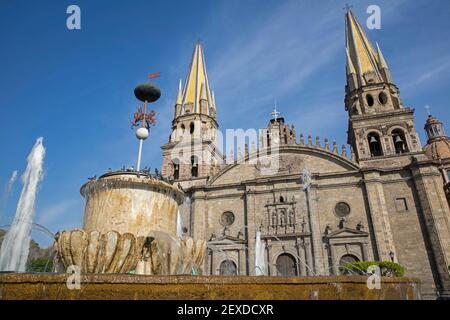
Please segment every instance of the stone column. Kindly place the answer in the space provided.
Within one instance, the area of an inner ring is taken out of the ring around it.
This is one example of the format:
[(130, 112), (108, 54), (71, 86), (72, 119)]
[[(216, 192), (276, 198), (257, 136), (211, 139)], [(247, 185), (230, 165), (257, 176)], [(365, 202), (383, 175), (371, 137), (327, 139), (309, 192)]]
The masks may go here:
[(325, 275), (330, 275), (330, 268), (331, 268), (329, 264), (329, 257), (328, 253), (329, 251), (328, 249), (329, 245), (325, 243), (323, 245), (324, 259), (324, 263)]
[(368, 200), (370, 215), (372, 222), (373, 229), (375, 237), (376, 249), (378, 255), (377, 260), (390, 261), (390, 252), (393, 252), (396, 257), (396, 254), (392, 231), (389, 219), (387, 207), (380, 175), (379, 172), (364, 172), (364, 181), (366, 192), (366, 196)]
[(425, 166), (418, 166), (412, 169), (413, 176), (424, 220), (428, 233), (431, 246), (433, 251), (440, 280), (444, 290), (450, 295), (450, 274), (448, 268), (450, 264), (450, 212), (443, 188), (443, 181), (436, 167), (429, 165)]
[(368, 241), (364, 241), (361, 245), (362, 253), (362, 258), (364, 261), (371, 260), (368, 257), (367, 251), (368, 252), (367, 248), (368, 246)]
[(267, 239), (267, 275), (270, 276), (272, 271), (271, 269), (272, 269), (271, 263), (272, 259), (271, 252), (272, 254), (271, 250), (272, 246), (271, 239)]
[(305, 276), (305, 268), (304, 264), (305, 262), (303, 257), (302, 256), (302, 239), (300, 238), (296, 238), (296, 242), (295, 245), (299, 261), (298, 262), (299, 266), (298, 267), (299, 275), (303, 276), (304, 274)]
[(302, 240), (298, 247), (299, 257), (301, 258), (301, 262), (300, 268), (302, 277), (307, 275), (307, 269), (305, 264), (307, 263), (306, 260), (305, 249), (305, 245), (303, 240)]
[(330, 250), (332, 266), (332, 270), (334, 275), (339, 275), (339, 274), (338, 262), (336, 258), (336, 254), (335, 247), (334, 246), (330, 244)]
[(311, 226), (312, 242), (312, 246), (314, 263), (312, 266), (315, 271), (316, 275), (321, 275), (325, 274), (323, 259), (323, 247), (322, 234), (320, 230), (319, 220), (316, 200), (317, 198), (316, 185), (311, 184), (310, 188), (305, 190), (306, 195), (310, 226)]
[(193, 239), (207, 239), (208, 237), (207, 233), (208, 223), (207, 225), (208, 217), (208, 209), (207, 205), (205, 201), (205, 195), (203, 191), (197, 191), (193, 194), (192, 205), (193, 215), (193, 219), (192, 228), (193, 226), (192, 235)]
[(307, 266), (308, 264), (307, 273), (309, 275), (315, 275), (311, 273), (311, 270), (314, 270), (313, 261), (312, 257), (311, 256), (311, 244), (309, 239), (305, 239), (305, 244), (306, 260)]
[(246, 228), (247, 232), (247, 263), (246, 261), (248, 275), (255, 275), (255, 250), (256, 232), (259, 228), (259, 224), (255, 220), (255, 196), (251, 187), (246, 185), (246, 189), (244, 197), (245, 207), (246, 222), (248, 227)]
[(209, 253), (210, 257), (210, 267), (209, 269), (210, 275), (214, 275), (214, 251), (212, 250), (211, 249)]
[(243, 258), (244, 254), (243, 253), (243, 249), (238, 249), (238, 266), (237, 264), (238, 271), (238, 275), (245, 275), (245, 262)]

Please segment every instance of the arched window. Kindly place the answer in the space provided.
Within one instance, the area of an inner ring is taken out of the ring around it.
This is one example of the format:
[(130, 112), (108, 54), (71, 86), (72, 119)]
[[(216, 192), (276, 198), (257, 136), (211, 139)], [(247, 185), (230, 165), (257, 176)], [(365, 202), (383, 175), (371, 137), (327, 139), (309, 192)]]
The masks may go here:
[(405, 136), (403, 131), (399, 129), (396, 129), (392, 131), (392, 137), (395, 149), (396, 154), (400, 154), (403, 153), (408, 152), (408, 150)]
[(380, 138), (378, 134), (374, 132), (370, 132), (367, 137), (371, 156), (380, 156), (383, 154), (382, 151), (381, 145)]
[(388, 98), (385, 92), (380, 92), (378, 98), (379, 102), (383, 105), (384, 105), (388, 102)]
[(369, 107), (370, 105), (370, 107), (374, 105), (374, 99), (372, 95), (368, 94), (366, 96), (366, 100)]
[(279, 255), (276, 262), (277, 274), (281, 276), (296, 276), (298, 275), (297, 270), (297, 266), (295, 258), (290, 254), (286, 253), (282, 253), (284, 254)]
[(181, 129), (183, 136), (185, 132), (185, 125), (183, 124), (181, 124)]
[(192, 178), (194, 178), (198, 177), (198, 161), (196, 156), (191, 156), (191, 174)]
[(195, 129), (194, 123), (192, 121), (190, 124), (190, 134), (193, 134)]
[(349, 270), (346, 268), (347, 264), (348, 264), (359, 261), (358, 257), (354, 256), (356, 255), (348, 254), (346, 254), (342, 256), (339, 262), (339, 269), (341, 274), (349, 274)]
[(283, 196), (280, 196), (279, 201), (281, 203), (285, 202), (284, 201), (284, 200)]
[(221, 262), (220, 267), (220, 275), (224, 275), (228, 276), (233, 275), (237, 275), (237, 267), (235, 263), (233, 261), (229, 260), (225, 260)]
[(174, 159), (172, 163), (174, 171), (173, 176), (175, 180), (178, 180), (179, 178), (179, 161), (178, 159)]

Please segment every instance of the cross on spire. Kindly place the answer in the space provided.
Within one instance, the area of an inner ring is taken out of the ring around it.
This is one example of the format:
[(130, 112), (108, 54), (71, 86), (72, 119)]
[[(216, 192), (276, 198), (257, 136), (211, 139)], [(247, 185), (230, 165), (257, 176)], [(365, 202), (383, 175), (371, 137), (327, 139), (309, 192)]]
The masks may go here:
[(428, 116), (431, 116), (430, 107), (429, 105), (426, 105), (425, 108), (427, 111)]
[(279, 113), (276, 108), (276, 103), (274, 107), (274, 108), (271, 114), (272, 116), (275, 121), (277, 120), (279, 115), (280, 115), (280, 111)]
[(348, 4), (348, 2), (347, 1), (344, 8), (342, 9), (347, 11), (345, 12), (349, 12), (350, 10), (353, 6)]

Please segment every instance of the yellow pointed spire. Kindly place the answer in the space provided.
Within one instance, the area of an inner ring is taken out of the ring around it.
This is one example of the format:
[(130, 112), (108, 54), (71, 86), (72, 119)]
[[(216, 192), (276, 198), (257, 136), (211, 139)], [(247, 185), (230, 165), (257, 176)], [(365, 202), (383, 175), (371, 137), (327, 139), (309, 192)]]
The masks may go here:
[(199, 101), (201, 96), (202, 84), (204, 85), (205, 95), (208, 102), (212, 101), (210, 88), (208, 79), (207, 74), (205, 61), (202, 47), (200, 42), (197, 42), (195, 46), (189, 70), (184, 89), (182, 101), (183, 105), (189, 104), (193, 104), (193, 109), (195, 113), (200, 113), (200, 108)]
[(356, 74), (356, 71), (352, 61), (349, 54), (348, 48), (346, 48), (346, 54), (347, 60), (346, 65), (347, 71), (347, 75), (354, 74)]
[(383, 55), (379, 46), (377, 42), (376, 41), (377, 52), (379, 65), (381, 69), (385, 68), (388, 69), (388, 67)]
[(364, 31), (356, 18), (353, 14), (351, 10), (348, 10), (346, 14), (346, 41), (350, 59), (360, 75), (363, 75), (367, 73), (374, 72), (379, 77), (380, 75), (377, 64), (378, 64), (377, 54)]
[(201, 84), (200, 99), (198, 100), (206, 100), (206, 101), (208, 100), (206, 92), (206, 87), (204, 83)]
[(182, 95), (183, 97), (182, 90), (182, 81), (180, 78), (179, 82), (179, 86), (177, 95), (176, 100), (176, 104), (178, 105), (182, 105)]

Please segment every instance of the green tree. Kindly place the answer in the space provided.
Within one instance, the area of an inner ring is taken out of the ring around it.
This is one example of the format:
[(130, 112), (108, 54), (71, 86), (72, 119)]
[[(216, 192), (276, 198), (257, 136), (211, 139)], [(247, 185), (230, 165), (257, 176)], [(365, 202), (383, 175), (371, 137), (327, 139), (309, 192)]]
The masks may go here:
[(37, 258), (33, 260), (32, 260), (27, 263), (26, 270), (28, 272), (51, 272), (53, 269), (53, 263), (52, 259), (48, 258)]

